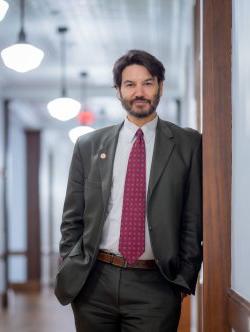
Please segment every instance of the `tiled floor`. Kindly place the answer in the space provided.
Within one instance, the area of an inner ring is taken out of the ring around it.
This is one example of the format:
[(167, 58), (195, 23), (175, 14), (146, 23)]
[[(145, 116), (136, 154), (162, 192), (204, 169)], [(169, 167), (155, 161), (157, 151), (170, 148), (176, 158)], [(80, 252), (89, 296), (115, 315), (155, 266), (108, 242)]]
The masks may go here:
[(25, 295), (17, 294), (19, 295), (11, 294), (9, 300), (10, 303), (8, 311), (4, 312), (0, 312), (0, 331), (3, 332), (69, 332), (75, 332), (73, 315), (71, 311), (71, 307), (69, 306), (64, 307), (59, 304), (52, 291), (45, 290), (39, 295), (35, 294)]

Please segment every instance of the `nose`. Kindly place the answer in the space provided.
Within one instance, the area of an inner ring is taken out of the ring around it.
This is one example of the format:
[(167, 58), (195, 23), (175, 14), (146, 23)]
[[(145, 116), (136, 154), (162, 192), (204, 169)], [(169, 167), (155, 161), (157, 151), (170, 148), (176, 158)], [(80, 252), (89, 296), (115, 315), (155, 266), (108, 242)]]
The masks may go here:
[(139, 84), (137, 85), (136, 85), (134, 93), (134, 97), (140, 98), (138, 97), (144, 97), (144, 95), (143, 86)]

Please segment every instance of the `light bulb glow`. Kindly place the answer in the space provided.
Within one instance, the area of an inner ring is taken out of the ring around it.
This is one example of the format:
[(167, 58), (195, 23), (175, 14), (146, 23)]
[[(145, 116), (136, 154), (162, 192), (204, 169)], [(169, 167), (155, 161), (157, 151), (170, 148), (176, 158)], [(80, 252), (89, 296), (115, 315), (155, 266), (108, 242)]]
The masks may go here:
[(8, 2), (4, 1), (5, 0), (0, 0), (0, 20), (1, 22), (4, 18), (8, 10), (9, 6)]
[(78, 101), (71, 98), (65, 97), (60, 97), (62, 98), (57, 98), (49, 102), (47, 106), (49, 112), (51, 116), (61, 121), (66, 121), (71, 119), (75, 117), (79, 114), (81, 108), (81, 104)]
[(95, 129), (91, 127), (87, 126), (79, 126), (74, 128), (69, 131), (69, 137), (73, 143), (75, 143), (78, 137), (79, 137), (90, 132), (94, 131)]
[(1, 56), (6, 67), (21, 73), (27, 72), (36, 68), (39, 66), (44, 56), (44, 52), (38, 48), (30, 44), (26, 43), (18, 43), (8, 47), (1, 51)]

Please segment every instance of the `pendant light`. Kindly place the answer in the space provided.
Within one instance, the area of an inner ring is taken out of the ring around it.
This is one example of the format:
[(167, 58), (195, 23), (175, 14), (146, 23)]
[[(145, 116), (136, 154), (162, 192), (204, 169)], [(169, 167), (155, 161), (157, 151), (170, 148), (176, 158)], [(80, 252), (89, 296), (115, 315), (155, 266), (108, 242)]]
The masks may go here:
[(69, 137), (73, 143), (75, 143), (78, 137), (79, 137), (95, 130), (94, 128), (87, 126), (78, 126), (70, 130), (68, 136), (69, 134)]
[(95, 129), (89, 126), (89, 125), (93, 124), (94, 120), (93, 113), (90, 111), (88, 111), (86, 106), (87, 102), (87, 84), (86, 80), (88, 75), (87, 72), (81, 72), (80, 75), (82, 79), (81, 94), (82, 94), (81, 99), (82, 104), (82, 108), (80, 112), (77, 117), (77, 121), (78, 121), (80, 125), (70, 130), (68, 135), (69, 135), (70, 140), (74, 143), (76, 142), (77, 138), (90, 132), (94, 131)]
[(44, 52), (38, 48), (26, 42), (26, 35), (24, 29), (24, 0), (20, 0), (20, 12), (21, 26), (19, 34), (17, 43), (2, 50), (1, 56), (6, 67), (21, 73), (27, 72), (36, 68), (40, 65), (42, 60), (44, 56)]
[(66, 54), (65, 35), (68, 30), (68, 27), (59, 27), (58, 32), (61, 36), (61, 97), (55, 99), (49, 102), (47, 106), (49, 112), (51, 116), (57, 119), (62, 121), (66, 121), (71, 119), (77, 116), (81, 108), (81, 104), (77, 100), (67, 97), (66, 84)]
[(93, 124), (95, 120), (94, 115), (90, 108), (88, 107), (87, 102), (87, 83), (88, 73), (84, 71), (80, 73), (80, 77), (82, 78), (81, 95), (82, 108), (81, 109), (80, 113), (79, 113), (77, 118), (78, 122), (82, 125), (91, 125)]
[(3, 0), (0, 0), (0, 20), (1, 22), (4, 18), (8, 10), (9, 6), (8, 2)]

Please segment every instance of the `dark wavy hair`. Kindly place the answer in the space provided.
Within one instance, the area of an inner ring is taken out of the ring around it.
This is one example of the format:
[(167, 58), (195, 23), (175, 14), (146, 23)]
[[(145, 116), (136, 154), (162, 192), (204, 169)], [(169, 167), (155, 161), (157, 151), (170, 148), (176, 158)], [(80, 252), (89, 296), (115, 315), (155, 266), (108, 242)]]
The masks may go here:
[(165, 69), (162, 63), (155, 57), (149, 53), (145, 51), (141, 50), (130, 50), (116, 61), (113, 68), (113, 76), (114, 86), (115, 88), (119, 88), (121, 87), (122, 77), (122, 73), (123, 71), (127, 66), (135, 64), (144, 66), (150, 73), (153, 77), (157, 77), (158, 83), (164, 81), (165, 77)]

